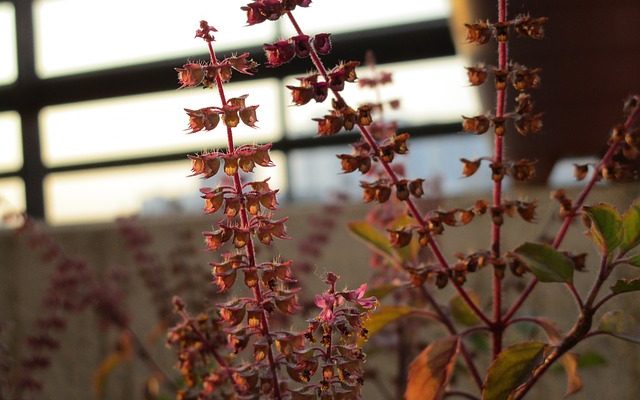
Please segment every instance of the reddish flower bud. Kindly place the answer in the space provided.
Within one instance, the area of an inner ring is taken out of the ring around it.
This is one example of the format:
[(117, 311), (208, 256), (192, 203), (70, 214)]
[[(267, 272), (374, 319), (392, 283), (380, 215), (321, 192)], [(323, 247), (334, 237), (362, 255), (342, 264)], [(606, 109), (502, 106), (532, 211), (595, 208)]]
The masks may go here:
[(214, 27), (210, 26), (209, 25), (206, 20), (201, 20), (199, 25), (199, 29), (196, 30), (195, 37), (198, 37), (203, 39), (208, 42), (214, 41), (215, 39), (214, 40), (213, 32), (217, 32), (217, 31)]

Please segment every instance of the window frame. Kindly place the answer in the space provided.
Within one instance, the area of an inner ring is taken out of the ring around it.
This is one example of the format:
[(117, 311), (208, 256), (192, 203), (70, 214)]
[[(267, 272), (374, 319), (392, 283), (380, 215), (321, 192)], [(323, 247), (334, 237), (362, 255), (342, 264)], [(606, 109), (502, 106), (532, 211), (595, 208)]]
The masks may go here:
[[(0, 87), (0, 111), (17, 111), (21, 118), (23, 165), (18, 171), (0, 172), (0, 178), (19, 177), (25, 182), (26, 212), (33, 217), (45, 218), (44, 178), (52, 173), (144, 164), (181, 160), (186, 158), (185, 152), (49, 167), (43, 164), (41, 156), (39, 113), (46, 106), (157, 92), (175, 89), (176, 78), (173, 68), (184, 63), (184, 58), (170, 58), (153, 62), (44, 79), (37, 76), (35, 69), (35, 53), (32, 0), (8, 0), (15, 8), (15, 16), (18, 77), (13, 83)], [(356, 31), (332, 35), (334, 44), (333, 52), (325, 58), (328, 65), (332, 65), (341, 60), (352, 59), (354, 55), (364, 56), (367, 50), (374, 49), (379, 64), (443, 57), (456, 55), (447, 19), (436, 19), (422, 22)], [(282, 151), (286, 158), (291, 150), (296, 150), (352, 143), (360, 136), (354, 132), (324, 138), (304, 137), (291, 138), (287, 133), (286, 119), (282, 118), (282, 134), (280, 139), (273, 143), (273, 149)], [(461, 130), (458, 122), (404, 127), (414, 138), (453, 133)], [(258, 78), (276, 78), (282, 82), (287, 76), (304, 74), (309, 68), (308, 63), (293, 62), (278, 68), (261, 68)], [(254, 46), (235, 50), (239, 53), (248, 52), (260, 62), (264, 57), (261, 46)], [(280, 84), (281, 104), (285, 104), (286, 89)], [(243, 81), (252, 78), (236, 73), (233, 81)], [(397, 43), (412, 43), (412, 47), (398, 46)], [(205, 59), (207, 55), (203, 53), (195, 57)], [(309, 131), (314, 128), (310, 122)]]

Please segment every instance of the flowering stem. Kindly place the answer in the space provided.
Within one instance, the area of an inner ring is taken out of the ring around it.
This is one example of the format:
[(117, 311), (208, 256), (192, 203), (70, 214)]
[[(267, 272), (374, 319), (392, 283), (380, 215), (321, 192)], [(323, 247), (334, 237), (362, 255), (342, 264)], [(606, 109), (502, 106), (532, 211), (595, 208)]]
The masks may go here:
[[(492, 355), (495, 360), (502, 348), (502, 336), (504, 328), (501, 315), (502, 299), (502, 276), (503, 272), (494, 267), (493, 282), (493, 301), (492, 306), (493, 310), (492, 339)], [(501, 255), (501, 225), (493, 221), (491, 231), (491, 250), (495, 258), (499, 259)], [(504, 140), (503, 134), (495, 134), (493, 162), (494, 165), (502, 165), (503, 161), (504, 145)], [(506, 103), (506, 88), (499, 88), (496, 92), (496, 107), (495, 118), (500, 119), (504, 118)], [(507, 68), (508, 50), (507, 41), (498, 41), (498, 69), (504, 72)], [(492, 202), (493, 200), (493, 207), (500, 207), (502, 203), (502, 178), (494, 180)], [(498, 0), (498, 19), (499, 23), (506, 23), (507, 13), (506, 4), (506, 0)]]
[[(262, 308), (261, 319), (261, 333), (267, 340), (267, 355), (273, 381), (273, 385), (274, 395), (277, 400), (281, 400), (282, 396), (280, 390), (276, 364), (272, 348), (272, 340), (270, 331), (267, 311), (262, 307), (263, 299), (259, 281), (256, 283), (252, 290), (257, 304)], [(252, 236), (249, 234), (246, 246), (246, 253), (249, 262), (248, 268), (255, 269), (257, 265), (254, 245)], [(241, 200), (240, 215), (242, 228), (249, 229), (249, 220), (246, 208), (244, 203), (244, 199)], [(226, 105), (226, 98), (221, 77), (218, 72), (215, 78), (222, 106)], [(226, 125), (227, 131), (228, 153), (232, 155), (235, 151), (232, 128)], [(238, 170), (233, 175), (235, 190), (238, 195), (243, 194), (243, 186)], [(207, 40), (208, 49), (211, 61), (214, 65), (218, 63), (211, 41)]]
[[(554, 249), (558, 249), (562, 243), (568, 231), (569, 227), (584, 204), (587, 197), (597, 182), (601, 180), (602, 176), (601, 172), (606, 165), (610, 163), (613, 157), (617, 152), (621, 146), (621, 141), (613, 141), (605, 154), (600, 161), (595, 167), (591, 178), (580, 194), (571, 210), (565, 218), (562, 225), (557, 233), (552, 245)], [(503, 321), (507, 322), (519, 309), (538, 283), (537, 278), (534, 278), (525, 289), (520, 296), (505, 315)], [(640, 116), (640, 107), (637, 107), (627, 118), (624, 124), (624, 129), (627, 130), (633, 126), (636, 121)], [(574, 287), (574, 295), (577, 294)]]
[[(479, 318), (488, 325), (493, 324), (484, 313), (472, 300), (463, 287), (454, 280), (450, 280), (462, 298)], [(429, 234), (428, 239), (428, 245), (436, 258), (440, 266), (443, 271), (449, 271), (450, 267), (443, 254), (437, 242)], [(412, 198), (408, 198), (405, 202), (408, 208), (410, 213), (422, 228), (426, 228), (427, 224), (425, 220)], [(328, 83), (329, 77), (328, 72), (313, 46), (310, 46), (310, 56), (315, 67)], [(370, 146), (375, 154), (381, 154), (380, 148), (366, 126), (361, 124), (357, 124), (363, 138)], [(388, 162), (381, 159), (379, 161), (388, 176), (395, 185), (399, 182), (399, 178)], [(294, 17), (292, 13), (288, 10), (287, 15), (299, 36), (304, 34)], [(338, 102), (346, 103), (340, 93), (332, 89), (330, 89)]]

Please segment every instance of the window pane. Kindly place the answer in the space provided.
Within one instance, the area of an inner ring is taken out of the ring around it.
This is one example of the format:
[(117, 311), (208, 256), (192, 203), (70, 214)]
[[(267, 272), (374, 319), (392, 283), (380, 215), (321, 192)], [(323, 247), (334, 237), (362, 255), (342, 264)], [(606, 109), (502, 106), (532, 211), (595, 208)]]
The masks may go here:
[(20, 118), (18, 112), (2, 112), (0, 116), (0, 171), (5, 172), (15, 171), (22, 167), (22, 148), (21, 135)]
[(351, 149), (347, 146), (331, 146), (315, 149), (310, 149), (291, 151), (289, 158), (289, 163), (291, 182), (291, 192), (294, 200), (311, 201), (324, 201), (330, 198), (337, 191), (345, 192), (355, 198), (359, 198), (362, 194), (358, 182), (364, 178), (359, 173), (343, 174), (340, 165), (340, 160), (336, 159), (336, 154), (350, 153)]
[(0, 85), (8, 84), (14, 81), (17, 77), (17, 62), (15, 24), (15, 12), (12, 4), (8, 2), (2, 2), (0, 5), (0, 61)]
[[(472, 177), (465, 179), (461, 178), (462, 165), (459, 161), (460, 157), (475, 158), (491, 154), (491, 144), (486, 138), (459, 134), (452, 134), (429, 138), (412, 139), (409, 146), (410, 151), (407, 156), (397, 157), (393, 164), (404, 163), (407, 179), (426, 178), (425, 188), (438, 180), (440, 192), (447, 196), (482, 190), (489, 190), (491, 182), (488, 168), (482, 168)], [(356, 172), (347, 174), (342, 173), (340, 162), (334, 155), (352, 152), (348, 146), (333, 146), (319, 149), (293, 151), (289, 159), (292, 194), (296, 200), (307, 200), (318, 201), (328, 199), (336, 190), (348, 193), (354, 198), (360, 198), (362, 194), (359, 183), (361, 180), (368, 181), (374, 179)]]
[(36, 51), (36, 68), (39, 75), (47, 77), (155, 60), (163, 58), (191, 55), (195, 53), (207, 53), (203, 41), (194, 39), (194, 33), (201, 19), (205, 19), (219, 30), (216, 37), (219, 49), (233, 49), (251, 44), (261, 44), (275, 38), (275, 24), (264, 24), (250, 29), (246, 28), (246, 17), (239, 7), (245, 3), (234, 1), (187, 0), (173, 1), (139, 0), (112, 0), (108, 1), (92, 0), (35, 0), (34, 12)]
[[(448, 17), (450, 11), (449, 0), (410, 0), (396, 1), (392, 3), (385, 1), (357, 0), (324, 0), (320, 1), (314, 1), (308, 9), (300, 8), (296, 9), (295, 16), (304, 31), (313, 33), (320, 32), (328, 32), (333, 33), (400, 24)], [(285, 23), (285, 35), (293, 35), (294, 31), (290, 23)]]
[(0, 227), (2, 224), (2, 214), (9, 212), (18, 212), (26, 210), (25, 189), (23, 179), (15, 177), (17, 178), (6, 178), (0, 179)]
[(411, 139), (409, 146), (410, 152), (405, 162), (408, 177), (413, 179), (418, 177), (430, 180), (438, 179), (441, 184), (440, 188), (443, 195), (449, 196), (478, 191), (489, 190), (493, 186), (487, 162), (483, 163), (481, 168), (472, 177), (462, 178), (462, 165), (460, 158), (474, 159), (492, 154), (492, 145), (489, 137), (479, 137), (461, 133), (445, 135), (429, 138)]
[[(430, 123), (443, 123), (461, 120), (460, 115), (474, 115), (480, 112), (480, 103), (477, 89), (469, 87), (462, 57), (446, 57), (442, 58), (380, 65), (375, 68), (381, 71), (392, 72), (393, 83), (379, 87), (381, 100), (386, 101), (400, 99), (400, 109), (385, 111), (385, 119), (397, 121), (400, 126), (420, 125)], [(313, 102), (301, 107), (291, 106), (287, 102), (286, 113), (287, 129), (291, 136), (301, 136), (315, 134), (316, 125), (310, 118), (326, 115), (329, 104)], [(347, 84), (343, 93), (346, 100), (353, 106), (368, 102), (376, 102), (377, 96), (375, 89), (359, 88), (357, 84)], [(358, 76), (366, 77), (370, 72), (367, 67), (362, 67), (357, 70)], [(297, 82), (294, 77), (287, 78), (287, 84), (296, 85)], [(290, 103), (290, 96), (287, 92), (286, 101)]]
[[(185, 134), (188, 118), (182, 108), (196, 109), (219, 104), (216, 90), (185, 90), (151, 94), (46, 107), (41, 114), (43, 161), (49, 166), (167, 153), (196, 151), (227, 146), (225, 129), (222, 123), (214, 131)], [(238, 143), (247, 142), (263, 143), (277, 139), (282, 134), (278, 111), (277, 80), (257, 80), (255, 81), (225, 85), (227, 97), (236, 97), (249, 93), (247, 105), (259, 104), (257, 111), (259, 129), (252, 129), (241, 123), (235, 130)]]
[[(203, 206), (199, 191), (202, 186), (216, 186), (218, 177), (207, 180), (203, 180), (195, 177), (187, 177), (190, 173), (190, 161), (162, 163), (140, 166), (108, 168), (75, 172), (55, 173), (48, 176), (45, 180), (45, 192), (46, 202), (45, 207), (49, 222), (53, 224), (68, 224), (111, 221), (116, 217), (133, 213), (139, 213), (145, 215), (156, 215), (179, 211), (200, 213)], [(277, 167), (270, 168), (257, 168), (253, 179), (264, 179), (268, 176), (272, 177), (270, 181), (273, 188), (283, 188), (280, 192), (282, 197), (286, 189), (286, 179), (282, 154), (274, 151), (272, 158)]]

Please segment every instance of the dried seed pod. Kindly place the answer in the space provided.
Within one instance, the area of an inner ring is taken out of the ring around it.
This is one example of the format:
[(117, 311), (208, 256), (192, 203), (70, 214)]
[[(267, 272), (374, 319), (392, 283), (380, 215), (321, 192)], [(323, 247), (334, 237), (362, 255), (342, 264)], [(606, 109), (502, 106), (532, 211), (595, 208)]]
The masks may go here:
[(533, 18), (528, 15), (521, 15), (516, 18), (514, 23), (515, 27), (517, 33), (523, 36), (526, 36), (533, 39), (540, 40), (544, 38), (544, 26), (549, 19), (546, 17), (541, 17)]
[(507, 171), (505, 166), (501, 163), (494, 162), (489, 165), (492, 172), (491, 179), (496, 182), (501, 181), (504, 177)]
[(465, 158), (461, 158), (460, 160), (463, 164), (463, 169), (462, 174), (465, 178), (471, 176), (476, 173), (479, 168), (481, 164), (482, 158), (481, 158), (474, 160), (469, 160)]
[(509, 75), (509, 73), (508, 69), (504, 69), (494, 68), (495, 89), (498, 90), (505, 90), (507, 86), (507, 82)]
[(467, 31), (466, 40), (468, 43), (485, 44), (490, 40), (491, 36), (491, 30), (489, 26), (488, 21), (479, 21), (473, 24), (465, 24)]
[(485, 116), (479, 115), (481, 116), (470, 117), (462, 116), (463, 120), (463, 124), (462, 127), (465, 132), (473, 133), (478, 135), (483, 134), (487, 132), (490, 126), (490, 120)]
[(574, 177), (579, 181), (583, 180), (587, 175), (588, 173), (589, 168), (588, 164), (574, 164)]
[(516, 113), (521, 115), (526, 114), (532, 113), (534, 108), (534, 104), (529, 94), (521, 92), (516, 98)]
[(513, 68), (512, 84), (515, 89), (521, 92), (525, 90), (538, 88), (540, 85), (540, 76), (541, 68), (528, 68), (524, 66), (519, 65), (515, 65)]
[(403, 201), (408, 200), (410, 195), (410, 193), (408, 185), (408, 181), (407, 179), (403, 179), (398, 181), (395, 185), (396, 191), (396, 196), (398, 200)]
[(524, 136), (537, 133), (541, 131), (542, 127), (542, 112), (537, 114), (524, 114), (515, 120), (516, 129), (518, 133)]
[(409, 190), (411, 194), (415, 197), (420, 198), (424, 193), (423, 185), (424, 179), (419, 178), (414, 180), (410, 181), (409, 186)]
[(521, 218), (527, 222), (534, 222), (536, 215), (537, 202), (534, 201), (530, 202), (523, 202), (521, 201), (517, 203), (517, 211)]
[(467, 71), (467, 75), (469, 83), (473, 86), (477, 86), (482, 85), (485, 81), (488, 75), (487, 68), (482, 65), (471, 67), (464, 67)]
[(506, 121), (505, 117), (493, 117), (491, 121), (494, 127), (494, 129), (495, 135), (500, 136), (504, 136), (506, 129), (505, 123)]
[(494, 35), (497, 41), (503, 43), (507, 41), (508, 39), (510, 23), (508, 22), (497, 22), (493, 24)]
[(515, 179), (520, 181), (524, 181), (532, 179), (535, 175), (535, 166), (536, 161), (521, 159), (521, 160), (514, 162), (511, 167), (509, 172), (511, 176)]
[(398, 248), (404, 247), (408, 245), (411, 241), (412, 237), (412, 231), (403, 229), (398, 230), (394, 230), (388, 229), (389, 235), (390, 243), (393, 247)]

